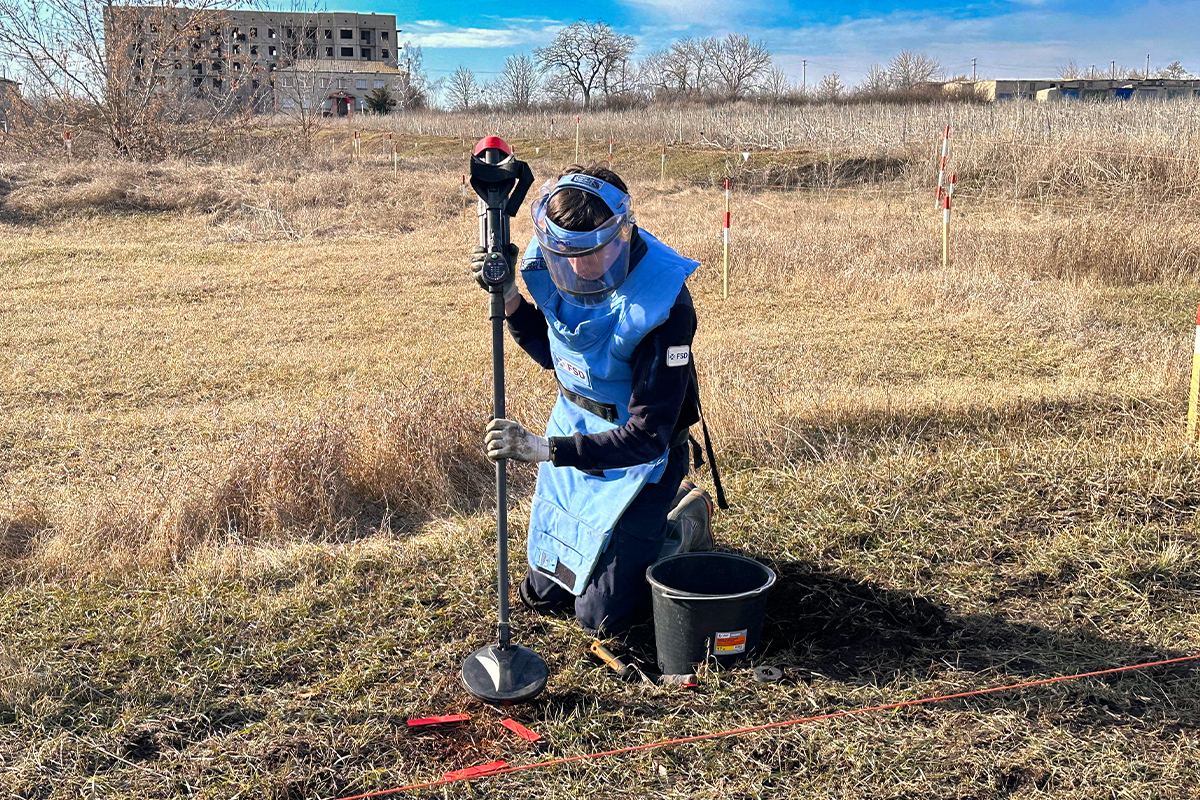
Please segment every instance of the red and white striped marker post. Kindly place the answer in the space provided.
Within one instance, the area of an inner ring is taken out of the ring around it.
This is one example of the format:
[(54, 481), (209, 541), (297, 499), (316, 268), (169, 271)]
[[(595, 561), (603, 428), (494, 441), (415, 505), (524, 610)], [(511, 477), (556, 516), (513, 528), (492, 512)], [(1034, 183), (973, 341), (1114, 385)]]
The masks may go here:
[(398, 151), (396, 143), (393, 142), (392, 147), (392, 156), (394, 171), (394, 177), (398, 179)]
[(952, 200), (955, 191), (956, 175), (955, 173), (952, 173), (949, 179), (949, 183), (947, 191), (948, 197)]
[(359, 132), (355, 130), (353, 133), (353, 138), (352, 143), (354, 158), (361, 161)]
[(949, 239), (951, 208), (951, 201), (949, 193), (945, 193), (943, 199), (944, 199), (943, 214), (943, 234), (942, 238), (943, 250), (943, 267), (946, 268), (949, 264)]
[(950, 125), (946, 125), (944, 131), (942, 142), (942, 148), (939, 166), (939, 171), (937, 189), (935, 200), (935, 207), (941, 203), (943, 192), (946, 165), (948, 156), (949, 141), (950, 133)]
[(70, 130), (65, 130), (65, 145), (68, 164), (72, 162), (72, 139)]
[(612, 168), (613, 156), (613, 144), (614, 142), (612, 134), (610, 132), (610, 137), (608, 155), (608, 167), (611, 171)]
[(666, 148), (664, 145), (661, 150), (660, 171), (660, 187), (665, 187), (665, 156)]
[(730, 241), (730, 183), (728, 177), (725, 180), (725, 207), (723, 221), (723, 299), (728, 299), (728, 268)]
[(1200, 406), (1200, 308), (1198, 306), (1196, 335), (1194, 347), (1189, 399), (1189, 406), (1187, 422), (1188, 438), (1189, 444), (1197, 441), (1198, 404)]

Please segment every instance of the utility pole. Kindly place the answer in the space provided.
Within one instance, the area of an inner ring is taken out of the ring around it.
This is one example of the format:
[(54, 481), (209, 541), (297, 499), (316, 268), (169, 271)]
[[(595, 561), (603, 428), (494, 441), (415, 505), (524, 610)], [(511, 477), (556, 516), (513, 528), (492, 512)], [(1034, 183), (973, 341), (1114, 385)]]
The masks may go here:
[(1116, 75), (1115, 60), (1113, 60), (1111, 66), (1111, 79), (1115, 81), (1116, 79)]
[(976, 78), (977, 72), (976, 68), (977, 62), (977, 58), (972, 58), (972, 83), (976, 83)]
[(806, 69), (807, 61), (805, 58), (802, 62), (802, 93), (806, 93)]

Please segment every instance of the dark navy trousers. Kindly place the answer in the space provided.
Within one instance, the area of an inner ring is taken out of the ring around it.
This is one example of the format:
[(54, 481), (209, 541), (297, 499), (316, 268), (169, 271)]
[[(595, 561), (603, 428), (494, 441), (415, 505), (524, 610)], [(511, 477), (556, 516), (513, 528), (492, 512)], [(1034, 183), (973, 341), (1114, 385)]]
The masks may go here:
[(624, 633), (632, 626), (649, 619), (651, 611), (650, 587), (645, 578), (646, 569), (656, 561), (666, 536), (666, 518), (680, 485), (688, 470), (688, 449), (686, 443), (671, 450), (665, 470), (659, 482), (646, 484), (619, 519), (606, 549), (602, 554), (582, 593), (577, 597), (538, 571), (530, 569), (525, 581), (526, 600), (539, 613), (564, 613), (573, 605), (578, 622), (586, 630), (608, 636)]

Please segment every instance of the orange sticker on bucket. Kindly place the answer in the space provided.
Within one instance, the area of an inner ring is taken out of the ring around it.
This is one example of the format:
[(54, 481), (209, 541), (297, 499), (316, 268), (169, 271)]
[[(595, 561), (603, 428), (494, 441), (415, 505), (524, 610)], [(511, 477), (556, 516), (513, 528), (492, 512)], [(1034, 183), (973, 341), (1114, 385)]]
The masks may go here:
[(719, 632), (715, 633), (714, 650), (714, 654), (733, 654), (746, 652), (746, 641), (748, 630), (744, 629), (739, 631), (727, 632)]

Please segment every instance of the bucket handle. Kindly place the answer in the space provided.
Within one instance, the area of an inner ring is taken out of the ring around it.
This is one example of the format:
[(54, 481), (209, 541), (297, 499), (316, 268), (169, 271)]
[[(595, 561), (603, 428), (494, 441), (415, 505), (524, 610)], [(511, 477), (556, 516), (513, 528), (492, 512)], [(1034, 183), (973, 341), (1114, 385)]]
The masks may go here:
[(656, 585), (659, 590), (658, 594), (665, 599), (677, 601), (702, 600), (734, 600), (750, 598), (763, 593), (773, 586), (777, 578), (776, 573), (768, 567), (763, 566), (769, 576), (767, 582), (758, 588), (744, 592), (728, 595), (708, 595), (683, 592), (678, 594), (679, 590), (672, 590), (663, 583), (650, 579), (651, 583)]

